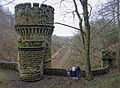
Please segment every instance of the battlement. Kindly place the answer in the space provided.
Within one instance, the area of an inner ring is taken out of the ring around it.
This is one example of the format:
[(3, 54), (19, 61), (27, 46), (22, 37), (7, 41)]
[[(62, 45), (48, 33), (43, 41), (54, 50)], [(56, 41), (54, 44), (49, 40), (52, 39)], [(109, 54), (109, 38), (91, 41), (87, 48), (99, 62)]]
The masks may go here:
[(34, 4), (28, 3), (23, 3), (25, 4), (21, 3), (23, 4), (19, 4), (15, 6), (15, 11), (16, 15), (15, 13), (16, 21), (16, 25), (42, 25), (40, 24), (44, 25), (48, 25), (53, 26), (54, 20), (54, 8), (50, 6), (45, 4), (41, 4), (41, 5), (38, 3), (32, 3)]
[(39, 3), (33, 3), (33, 5), (30, 3), (23, 3), (19, 4), (15, 6), (15, 10), (18, 10), (28, 8), (45, 8), (43, 9), (47, 8), (45, 9), (52, 9), (50, 10), (54, 11), (54, 8), (53, 7), (49, 5), (43, 4), (40, 5)]

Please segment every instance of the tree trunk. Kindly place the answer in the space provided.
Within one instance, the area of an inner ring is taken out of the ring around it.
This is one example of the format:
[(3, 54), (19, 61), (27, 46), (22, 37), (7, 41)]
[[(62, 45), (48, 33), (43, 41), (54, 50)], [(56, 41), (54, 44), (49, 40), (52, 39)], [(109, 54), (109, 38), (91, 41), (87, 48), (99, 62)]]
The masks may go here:
[[(120, 33), (120, 25), (119, 12), (119, 0), (117, 0), (117, 15), (118, 27), (119, 35)], [(119, 74), (120, 72), (120, 54), (119, 56), (120, 49), (118, 47), (117, 54), (118, 60), (118, 64)], [(119, 41), (120, 43), (120, 39), (119, 37)], [(120, 38), (120, 35), (119, 36)]]
[(87, 0), (83, 0), (82, 7), (83, 5), (83, 15), (84, 19), (85, 31), (85, 50), (84, 48), (85, 52), (85, 62), (86, 68), (85, 66), (86, 70), (86, 79), (88, 80), (92, 80), (93, 79), (92, 70), (91, 72), (90, 58), (90, 29), (89, 18), (88, 13)]
[[(82, 41), (83, 45), (83, 49), (85, 49), (85, 38), (83, 33), (81, 32)], [(82, 25), (82, 19), (80, 19), (79, 24), (80, 29), (83, 30)]]
[[(82, 3), (83, 11), (84, 22), (85, 28), (85, 33), (83, 33), (85, 34), (81, 33), (83, 42), (84, 50), (84, 56), (85, 62), (85, 66), (86, 70), (85, 68), (86, 74), (87, 81), (88, 80), (92, 80), (93, 78), (91, 69), (90, 60), (90, 27), (89, 22), (88, 9), (87, 4), (88, 6), (87, 0), (80, 0), (81, 5)], [(73, 0), (75, 6), (75, 10), (77, 15), (79, 19), (79, 26), (81, 30), (83, 30), (82, 27), (82, 20), (78, 11), (77, 5), (75, 0)]]

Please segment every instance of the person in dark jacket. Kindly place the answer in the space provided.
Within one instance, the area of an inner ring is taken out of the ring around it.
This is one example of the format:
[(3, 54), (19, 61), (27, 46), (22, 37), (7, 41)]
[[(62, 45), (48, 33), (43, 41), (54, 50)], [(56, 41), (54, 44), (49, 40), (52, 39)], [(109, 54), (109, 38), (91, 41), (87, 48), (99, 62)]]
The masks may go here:
[(76, 69), (76, 74), (77, 78), (80, 78), (80, 74), (81, 70), (79, 66), (77, 66)]

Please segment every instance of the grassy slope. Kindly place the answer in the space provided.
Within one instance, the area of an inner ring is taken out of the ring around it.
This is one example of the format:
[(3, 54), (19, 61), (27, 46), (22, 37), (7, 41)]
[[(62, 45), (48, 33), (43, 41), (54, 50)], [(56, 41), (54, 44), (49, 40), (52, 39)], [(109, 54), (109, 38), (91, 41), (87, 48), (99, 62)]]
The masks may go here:
[(9, 78), (9, 77), (1, 72), (0, 73), (0, 86), (5, 85), (7, 82), (8, 84)]
[(90, 86), (90, 88), (120, 88), (120, 76), (118, 76), (109, 80), (98, 83), (95, 84)]
[[(2, 87), (9, 82), (10, 78), (8, 74), (13, 73), (19, 74), (18, 73), (18, 72), (13, 70), (7, 69), (0, 69), (0, 88)], [(5, 73), (6, 73), (6, 74), (5, 75)]]

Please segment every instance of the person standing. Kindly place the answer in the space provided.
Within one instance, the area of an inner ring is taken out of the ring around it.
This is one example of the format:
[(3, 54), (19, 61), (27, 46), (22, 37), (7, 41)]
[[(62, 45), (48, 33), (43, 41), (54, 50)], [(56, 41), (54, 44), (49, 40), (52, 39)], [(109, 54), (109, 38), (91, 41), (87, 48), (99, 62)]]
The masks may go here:
[(69, 78), (70, 76), (70, 72), (71, 70), (70, 69), (66, 69), (67, 75)]
[(80, 74), (81, 70), (79, 66), (77, 66), (76, 69), (76, 74), (77, 78), (80, 78)]
[(74, 65), (72, 68), (72, 76), (75, 77), (76, 75), (76, 67)]

